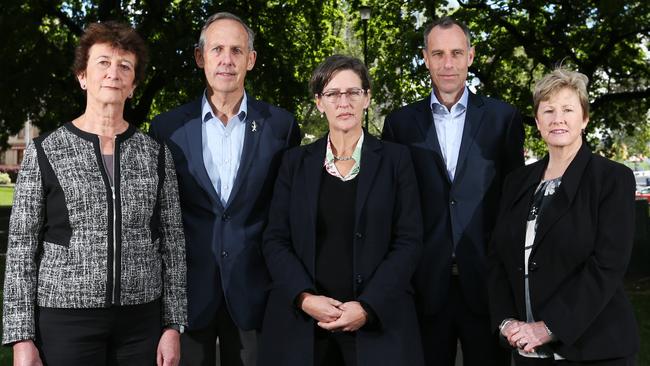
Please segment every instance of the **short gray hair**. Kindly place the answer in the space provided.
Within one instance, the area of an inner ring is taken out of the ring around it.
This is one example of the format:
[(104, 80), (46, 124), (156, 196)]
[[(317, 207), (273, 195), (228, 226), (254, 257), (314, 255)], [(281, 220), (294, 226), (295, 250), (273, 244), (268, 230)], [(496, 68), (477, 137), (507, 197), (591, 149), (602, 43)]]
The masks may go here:
[(254, 51), (254, 40), (255, 34), (251, 28), (240, 18), (232, 13), (226, 12), (220, 12), (214, 14), (207, 19), (203, 27), (202, 27), (198, 43), (198, 48), (203, 49), (205, 44), (205, 33), (211, 24), (219, 20), (227, 19), (235, 21), (241, 24), (244, 28), (248, 36), (248, 45), (249, 51)]
[(436, 20), (427, 26), (424, 31), (423, 36), (423, 46), (424, 50), (427, 50), (428, 44), (428, 37), (432, 30), (437, 26), (446, 29), (450, 28), (455, 25), (461, 28), (465, 35), (467, 39), (467, 43), (468, 49), (471, 48), (471, 36), (470, 31), (466, 24), (462, 22), (447, 16), (445, 16)]

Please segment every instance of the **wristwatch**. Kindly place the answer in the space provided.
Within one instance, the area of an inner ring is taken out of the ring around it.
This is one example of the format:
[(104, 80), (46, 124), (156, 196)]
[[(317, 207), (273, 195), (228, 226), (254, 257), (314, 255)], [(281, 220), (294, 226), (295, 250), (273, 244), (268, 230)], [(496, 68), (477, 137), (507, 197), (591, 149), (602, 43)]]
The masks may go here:
[(171, 324), (167, 326), (166, 325), (165, 329), (171, 329), (175, 330), (179, 332), (179, 334), (183, 334), (185, 331), (185, 326), (177, 324)]

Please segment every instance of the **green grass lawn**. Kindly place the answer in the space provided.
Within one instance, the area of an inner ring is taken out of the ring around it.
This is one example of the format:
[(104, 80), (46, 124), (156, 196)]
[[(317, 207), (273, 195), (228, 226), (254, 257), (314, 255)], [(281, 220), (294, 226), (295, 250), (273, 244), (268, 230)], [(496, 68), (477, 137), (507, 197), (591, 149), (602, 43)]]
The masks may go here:
[(640, 353), (639, 351), (637, 366), (650, 366), (650, 278), (645, 277), (632, 282), (627, 281), (626, 285), (628, 295), (635, 309), (635, 312), (640, 335)]
[(12, 186), (0, 186), (0, 206), (11, 206), (13, 201), (13, 197), (14, 187)]

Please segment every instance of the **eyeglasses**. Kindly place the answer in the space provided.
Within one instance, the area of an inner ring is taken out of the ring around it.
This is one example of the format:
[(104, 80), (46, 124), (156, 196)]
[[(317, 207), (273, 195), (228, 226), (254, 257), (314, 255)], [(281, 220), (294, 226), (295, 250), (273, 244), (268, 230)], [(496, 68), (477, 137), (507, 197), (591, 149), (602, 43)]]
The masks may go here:
[(320, 96), (325, 98), (328, 102), (332, 103), (336, 103), (340, 101), (342, 95), (347, 95), (348, 101), (353, 102), (357, 102), (366, 94), (366, 90), (359, 88), (351, 88), (344, 92), (337, 90), (331, 90), (321, 93)]

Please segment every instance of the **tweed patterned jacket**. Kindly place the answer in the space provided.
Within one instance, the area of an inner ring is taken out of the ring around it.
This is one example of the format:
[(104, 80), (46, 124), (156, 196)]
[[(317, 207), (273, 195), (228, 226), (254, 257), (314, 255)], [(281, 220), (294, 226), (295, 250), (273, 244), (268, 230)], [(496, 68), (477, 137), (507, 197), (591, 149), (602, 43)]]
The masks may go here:
[(112, 306), (142, 304), (162, 298), (163, 325), (187, 324), (185, 243), (180, 213), (176, 175), (170, 151), (132, 126), (115, 138), (114, 169), (115, 184), (112, 188), (103, 163), (98, 137), (77, 128), (70, 122), (51, 133), (38, 137), (26, 150), (16, 187), (10, 223), (4, 295), (3, 345), (35, 337), (35, 310), (37, 306), (59, 308), (104, 308)]

